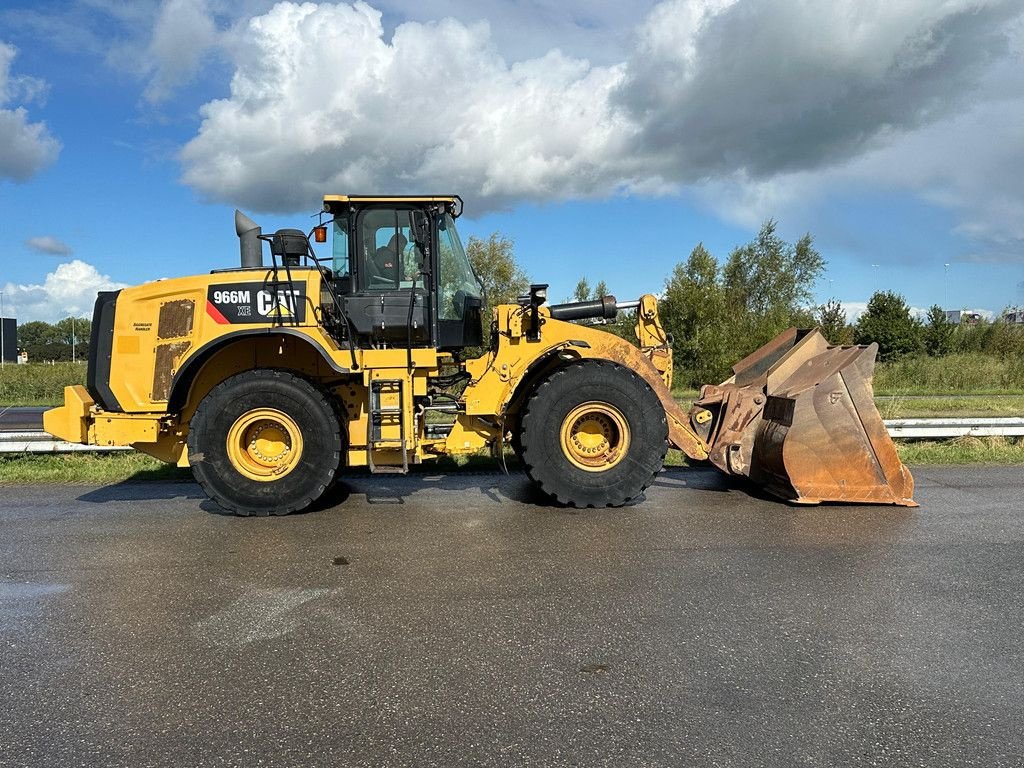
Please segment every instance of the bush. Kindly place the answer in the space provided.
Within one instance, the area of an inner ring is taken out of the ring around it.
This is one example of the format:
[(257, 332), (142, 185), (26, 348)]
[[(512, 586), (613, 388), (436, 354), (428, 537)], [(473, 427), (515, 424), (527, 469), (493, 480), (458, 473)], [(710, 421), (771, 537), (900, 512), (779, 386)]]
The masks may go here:
[(906, 356), (893, 361), (879, 363), (876, 369), (874, 387), (876, 394), (917, 394), (969, 392), (1024, 391), (1024, 357), (1004, 360), (989, 354), (973, 352), (969, 353), (955, 353), (940, 357), (929, 357), (924, 355)]
[(854, 339), (857, 344), (877, 343), (879, 347), (879, 360), (892, 360), (904, 355), (916, 353), (922, 350), (921, 324), (911, 316), (909, 307), (902, 296), (890, 291), (879, 291), (872, 295), (865, 311), (858, 320), (855, 327)]
[(729, 376), (732, 365), (792, 325), (807, 327), (815, 323), (808, 309), (814, 284), (824, 269), (824, 262), (808, 234), (795, 243), (787, 243), (777, 235), (775, 222), (768, 220), (751, 242), (735, 249), (722, 264), (699, 243), (686, 261), (677, 265), (667, 282), (660, 306), (662, 324), (672, 337), (677, 380), (683, 387), (718, 382)]
[(950, 353), (952, 342), (952, 337), (956, 326), (949, 322), (944, 311), (938, 305), (934, 305), (929, 309), (923, 331), (923, 341), (926, 352), (932, 356), (941, 356)]
[(63, 403), (63, 391), (66, 386), (80, 384), (85, 385), (87, 366), (85, 362), (73, 363), (67, 362), (54, 364), (32, 363), (26, 365), (8, 364), (0, 371), (0, 405), (59, 405)]

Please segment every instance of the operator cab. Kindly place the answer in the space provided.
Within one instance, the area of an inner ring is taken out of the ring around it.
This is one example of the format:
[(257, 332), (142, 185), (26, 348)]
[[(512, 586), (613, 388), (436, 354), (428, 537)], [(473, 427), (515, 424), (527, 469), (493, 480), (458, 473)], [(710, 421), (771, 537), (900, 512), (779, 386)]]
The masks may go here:
[(335, 291), (358, 346), (432, 347), (452, 351), (482, 344), (483, 287), (474, 273), (454, 223), (462, 210), (462, 200), (458, 196), (388, 197), (333, 195), (324, 197), (325, 224), (329, 230), (331, 261)]

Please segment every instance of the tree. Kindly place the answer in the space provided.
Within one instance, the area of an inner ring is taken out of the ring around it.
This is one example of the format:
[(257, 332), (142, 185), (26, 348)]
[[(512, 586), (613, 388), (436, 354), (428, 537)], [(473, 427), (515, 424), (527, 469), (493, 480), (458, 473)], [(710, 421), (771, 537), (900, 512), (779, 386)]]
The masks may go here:
[(690, 385), (718, 381), (728, 376), (732, 365), (791, 325), (807, 325), (814, 322), (810, 307), (813, 286), (824, 269), (825, 261), (814, 248), (811, 236), (806, 234), (795, 244), (786, 243), (777, 235), (775, 221), (768, 220), (751, 243), (734, 249), (723, 267), (700, 243), (693, 251), (686, 263), (677, 265), (667, 284), (661, 307), (662, 319), (667, 331), (674, 336), (675, 361), (680, 369), (680, 379)]
[(578, 282), (573, 292), (573, 300), (577, 302), (581, 302), (589, 300), (591, 296), (591, 291), (587, 277), (582, 277)]
[(766, 342), (791, 325), (802, 325), (814, 321), (807, 308), (811, 303), (813, 287), (824, 270), (825, 261), (813, 246), (813, 238), (807, 233), (794, 245), (786, 242), (776, 234), (777, 226), (775, 220), (767, 220), (752, 243), (734, 249), (721, 272), (729, 309), (738, 334), (737, 339), (746, 339), (751, 351)]
[(950, 352), (952, 347), (952, 338), (955, 327), (948, 319), (944, 310), (939, 305), (933, 305), (928, 311), (922, 334), (923, 344), (926, 352), (931, 356), (941, 356)]
[(64, 344), (59, 329), (53, 325), (42, 321), (31, 321), (18, 326), (18, 346), (27, 351), (30, 360), (36, 362), (47, 360), (59, 360), (70, 359), (70, 346)]
[(838, 300), (831, 298), (823, 305), (816, 308), (815, 320), (828, 341), (836, 345), (849, 345), (853, 343), (853, 328), (847, 323), (845, 310)]
[(854, 335), (855, 343), (860, 344), (879, 343), (879, 359), (890, 360), (903, 355), (921, 351), (921, 323), (911, 316), (910, 309), (902, 296), (890, 291), (879, 291), (872, 295), (865, 311), (857, 321)]
[(726, 318), (728, 314), (724, 287), (721, 282), (718, 262), (701, 244), (697, 244), (685, 263), (678, 264), (666, 284), (665, 292), (658, 305), (663, 325), (673, 339), (674, 361), (683, 381), (690, 385), (719, 381), (728, 375), (729, 366), (737, 359), (733, 355), (734, 344)]
[(609, 294), (608, 286), (604, 280), (600, 280), (592, 290), (588, 280), (584, 275), (577, 283), (569, 300), (576, 302), (581, 302), (599, 299)]
[[(55, 327), (59, 334), (61, 343), (67, 347), (67, 359), (75, 359), (82, 360), (88, 357), (91, 328), (91, 321), (85, 318), (77, 317), (67, 317), (57, 323)], [(74, 352), (72, 355), (72, 344), (74, 344)]]
[(486, 296), (486, 305), (484, 309), (485, 324), (489, 324), (492, 308), (498, 304), (515, 303), (518, 297), (528, 292), (530, 279), (515, 260), (513, 249), (513, 241), (505, 237), (498, 232), (493, 232), (486, 241), (472, 236), (468, 239), (466, 250), (474, 271), (483, 284)]

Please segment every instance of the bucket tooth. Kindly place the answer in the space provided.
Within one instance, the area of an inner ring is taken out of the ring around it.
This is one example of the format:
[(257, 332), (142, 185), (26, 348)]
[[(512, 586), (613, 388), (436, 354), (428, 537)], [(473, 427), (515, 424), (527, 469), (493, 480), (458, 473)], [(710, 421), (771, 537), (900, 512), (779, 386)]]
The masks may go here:
[[(737, 364), (732, 378), (720, 385), (705, 386), (691, 413), (691, 421), (710, 446), (709, 460), (726, 473), (746, 477), (776, 495), (800, 504), (827, 501), (913, 505), (913, 477), (900, 460), (873, 401), (872, 381), (877, 345), (832, 348), (818, 330), (808, 332), (789, 329)], [(701, 412), (712, 412), (711, 420)]]

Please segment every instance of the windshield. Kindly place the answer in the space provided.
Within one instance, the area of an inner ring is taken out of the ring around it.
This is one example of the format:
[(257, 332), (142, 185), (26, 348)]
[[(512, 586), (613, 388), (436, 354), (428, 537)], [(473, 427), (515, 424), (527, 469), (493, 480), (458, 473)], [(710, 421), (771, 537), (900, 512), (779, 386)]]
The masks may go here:
[(438, 320), (462, 320), (465, 307), (465, 297), (482, 297), (482, 287), (474, 273), (470, 261), (457, 232), (454, 221), (450, 214), (445, 214), (439, 219), (438, 230), (438, 237), (440, 253), (440, 292), (438, 312)]

